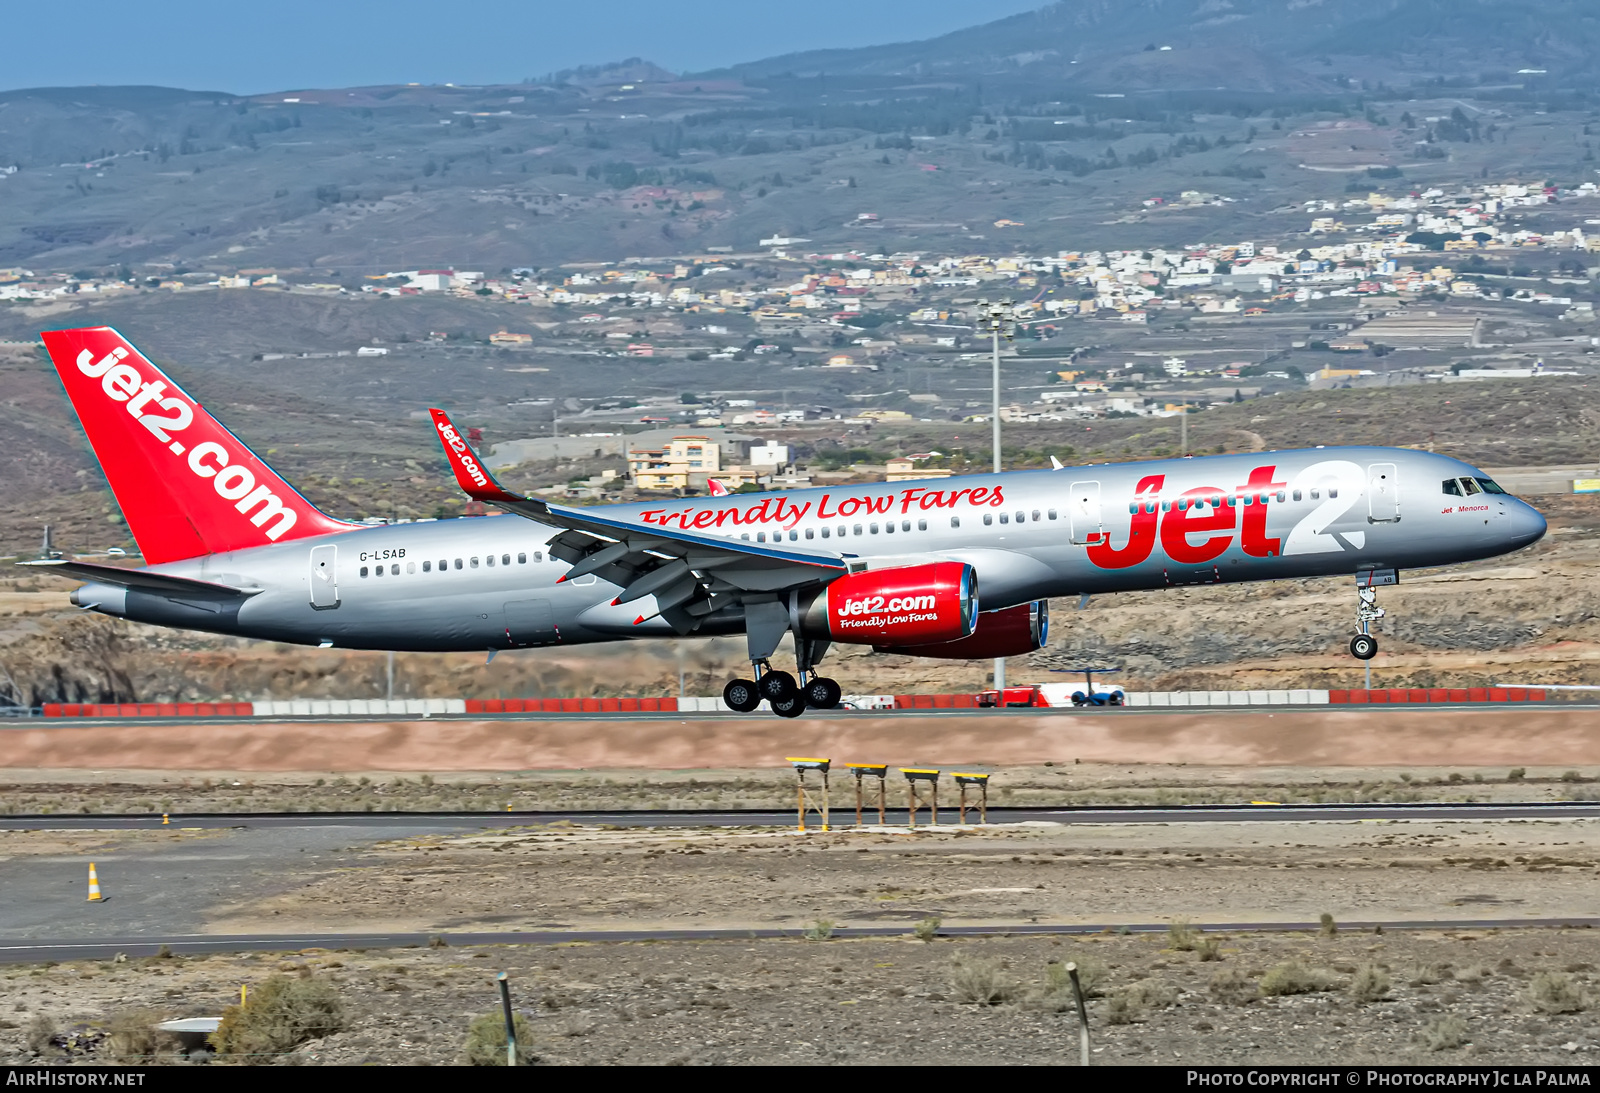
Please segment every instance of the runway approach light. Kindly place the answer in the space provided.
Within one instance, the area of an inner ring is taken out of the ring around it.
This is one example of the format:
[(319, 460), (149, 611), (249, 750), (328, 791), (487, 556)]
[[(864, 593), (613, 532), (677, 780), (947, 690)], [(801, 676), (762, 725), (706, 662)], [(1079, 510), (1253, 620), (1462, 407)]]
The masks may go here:
[[(797, 830), (803, 834), (806, 830), (806, 819), (808, 812), (815, 812), (820, 816), (822, 830), (827, 833), (830, 829), (828, 786), (828, 775), (832, 760), (825, 758), (799, 757), (785, 757), (796, 772), (797, 802)], [(820, 779), (820, 785), (813, 784), (807, 776), (814, 772)]]
[(87, 901), (96, 902), (105, 900), (99, 883), (95, 864), (91, 862), (89, 865)]

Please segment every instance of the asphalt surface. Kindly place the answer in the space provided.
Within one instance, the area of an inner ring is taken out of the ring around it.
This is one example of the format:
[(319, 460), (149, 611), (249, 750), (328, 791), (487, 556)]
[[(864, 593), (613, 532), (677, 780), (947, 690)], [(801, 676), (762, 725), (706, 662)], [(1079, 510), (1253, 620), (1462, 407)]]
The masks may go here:
[[(1067, 824), (1201, 823), (1415, 820), (1564, 820), (1600, 817), (1600, 802), (1533, 802), (1529, 803), (1459, 803), (1178, 806), (1096, 806), (1064, 808), (989, 807), (988, 816), (993, 823), (1045, 822)], [(488, 829), (560, 823), (579, 825), (651, 828), (680, 827), (793, 827), (797, 814), (791, 810), (628, 810), (610, 811), (449, 812), (337, 812), (168, 814), (170, 828), (213, 829), (315, 828), (404, 829), (404, 835), (437, 830)], [(163, 827), (161, 814), (51, 814), (0, 816), (0, 830), (127, 830)], [(831, 811), (836, 827), (854, 827), (854, 808), (841, 803)], [(941, 823), (958, 823), (959, 809), (947, 804), (938, 810)], [(903, 826), (908, 821), (905, 808), (886, 810), (887, 823)], [(863, 817), (867, 824), (877, 823), (876, 811), (868, 810)], [(976, 809), (968, 808), (968, 821), (976, 822)], [(919, 812), (923, 824), (932, 821)]]
[[(416, 948), (432, 945), (558, 944), (579, 942), (700, 941), (804, 937), (805, 929), (754, 929), (474, 932), (450, 933), (332, 933), (153, 936), (129, 936), (80, 941), (34, 941), (0, 944), (0, 963), (110, 959), (120, 953), (128, 957), (154, 957), (163, 947), (175, 955), (260, 951), (345, 950)], [(1406, 930), (1468, 930), (1600, 927), (1600, 917), (1460, 919), (1340, 922), (1341, 931)], [(1166, 934), (1170, 923), (1048, 925), (1020, 924), (939, 928), (938, 936), (1090, 935), (1099, 933)], [(1196, 922), (1191, 925), (1208, 932), (1316, 932), (1321, 926), (1315, 922)], [(839, 939), (906, 936), (909, 932), (907, 925), (875, 927), (837, 927), (831, 936)]]

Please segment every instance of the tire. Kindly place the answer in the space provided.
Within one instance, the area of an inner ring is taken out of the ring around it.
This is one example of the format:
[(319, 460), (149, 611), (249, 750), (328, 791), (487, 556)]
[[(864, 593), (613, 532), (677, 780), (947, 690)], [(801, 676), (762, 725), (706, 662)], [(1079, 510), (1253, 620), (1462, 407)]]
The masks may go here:
[(804, 714), (807, 708), (804, 696), (797, 692), (787, 699), (781, 700), (769, 701), (769, 705), (773, 712), (782, 718), (795, 718)]
[(1072, 694), (1071, 698), (1072, 704), (1076, 707), (1083, 707), (1086, 703), (1087, 699), (1083, 692), (1079, 691)]
[(835, 680), (825, 677), (815, 677), (807, 683), (800, 693), (809, 708), (825, 710), (838, 708), (843, 691)]
[(799, 694), (796, 680), (791, 674), (781, 671), (767, 671), (756, 685), (761, 698), (773, 702), (782, 702)]
[(737, 679), (729, 682), (725, 687), (723, 697), (725, 704), (731, 709), (741, 713), (753, 712), (760, 705), (761, 698), (755, 682), (747, 679)]
[(1113, 706), (1124, 706), (1124, 695), (1120, 692), (1113, 692), (1108, 699), (1108, 705)]
[(1351, 641), (1349, 646), (1352, 656), (1359, 660), (1366, 661), (1372, 659), (1378, 651), (1378, 644), (1376, 639), (1369, 635), (1356, 635)]

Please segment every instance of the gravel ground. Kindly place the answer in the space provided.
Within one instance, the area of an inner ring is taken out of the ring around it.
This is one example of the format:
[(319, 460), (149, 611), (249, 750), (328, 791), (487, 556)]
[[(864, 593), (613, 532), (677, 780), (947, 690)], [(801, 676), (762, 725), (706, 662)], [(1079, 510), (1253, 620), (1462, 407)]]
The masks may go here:
[[(953, 1064), (1070, 1063), (1077, 1057), (1076, 1027), (1064, 995), (1050, 990), (1050, 963), (1070, 960), (1101, 969), (1102, 997), (1089, 1002), (1096, 1063), (1588, 1063), (1600, 1049), (1593, 1012), (1549, 1013), (1550, 995), (1532, 987), (1561, 976), (1575, 993), (1595, 997), (1597, 943), (1588, 930), (1384, 932), (1220, 936), (1216, 961), (1173, 947), (1171, 937), (1102, 935), (1086, 938), (798, 940), (600, 944), (176, 958), (9, 968), (0, 977), (0, 1063), (106, 1062), (114, 1049), (99, 1033), (116, 1015), (147, 1007), (162, 1016), (217, 1014), (247, 984), (303, 970), (335, 986), (344, 1004), (347, 1028), (265, 1061), (306, 1064), (448, 1064), (459, 1060), (470, 1018), (496, 1008), (495, 973), (508, 971), (516, 1004), (530, 1018), (538, 1062), (550, 1064), (888, 1063)], [(1325, 989), (1290, 996), (1258, 997), (1261, 980), (1291, 961)], [(1365, 1001), (1350, 984), (1387, 979), (1390, 987)], [(41, 1019), (58, 1033), (48, 1045), (33, 1024)]]

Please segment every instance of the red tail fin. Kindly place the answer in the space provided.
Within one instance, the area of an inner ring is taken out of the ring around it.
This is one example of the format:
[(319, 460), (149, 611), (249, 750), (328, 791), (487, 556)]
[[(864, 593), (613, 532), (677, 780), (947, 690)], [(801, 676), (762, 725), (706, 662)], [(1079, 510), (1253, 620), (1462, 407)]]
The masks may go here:
[(43, 340), (146, 561), (153, 564), (345, 530), (353, 526), (327, 516), (305, 499), (111, 327), (99, 328), (44, 332)]

